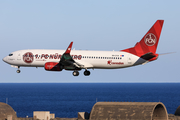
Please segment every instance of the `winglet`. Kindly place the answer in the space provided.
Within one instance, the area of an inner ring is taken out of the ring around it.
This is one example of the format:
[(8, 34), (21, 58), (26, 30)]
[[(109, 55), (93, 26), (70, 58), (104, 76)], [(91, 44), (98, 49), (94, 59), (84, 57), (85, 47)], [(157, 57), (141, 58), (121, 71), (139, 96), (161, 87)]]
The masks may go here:
[(66, 51), (65, 54), (70, 54), (73, 42), (71, 42)]

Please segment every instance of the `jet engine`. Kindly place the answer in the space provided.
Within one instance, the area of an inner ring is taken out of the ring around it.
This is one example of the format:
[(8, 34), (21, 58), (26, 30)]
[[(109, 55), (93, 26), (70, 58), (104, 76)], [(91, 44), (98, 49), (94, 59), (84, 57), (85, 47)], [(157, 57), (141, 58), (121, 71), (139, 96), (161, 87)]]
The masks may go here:
[(46, 62), (44, 66), (45, 70), (50, 71), (62, 71), (63, 69), (61, 65), (58, 64), (60, 63), (54, 62), (47, 62), (47, 64)]

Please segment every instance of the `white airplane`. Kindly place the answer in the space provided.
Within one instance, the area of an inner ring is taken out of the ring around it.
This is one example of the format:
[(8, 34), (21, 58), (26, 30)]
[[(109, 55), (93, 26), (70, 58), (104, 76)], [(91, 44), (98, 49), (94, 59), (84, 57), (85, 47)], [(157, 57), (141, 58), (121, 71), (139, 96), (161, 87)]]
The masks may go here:
[(119, 51), (95, 51), (71, 50), (73, 42), (72, 41), (66, 51), (64, 50), (48, 50), (40, 49), (22, 50), (16, 51), (11, 53), (7, 56), (3, 58), (3, 61), (9, 64), (13, 67), (14, 67), (18, 68), (17, 73), (20, 73), (20, 67), (44, 67), (45, 70), (50, 71), (61, 71), (64, 69), (73, 71), (73, 76), (78, 76), (79, 74), (78, 70), (85, 69), (84, 73), (85, 77), (90, 75), (90, 71), (87, 70), (90, 69), (113, 69), (129, 67), (148, 63), (148, 62), (156, 60), (158, 58), (159, 54), (156, 53), (156, 49), (158, 44), (164, 20), (157, 20), (155, 23), (139, 42), (137, 42), (135, 46), (130, 48)]

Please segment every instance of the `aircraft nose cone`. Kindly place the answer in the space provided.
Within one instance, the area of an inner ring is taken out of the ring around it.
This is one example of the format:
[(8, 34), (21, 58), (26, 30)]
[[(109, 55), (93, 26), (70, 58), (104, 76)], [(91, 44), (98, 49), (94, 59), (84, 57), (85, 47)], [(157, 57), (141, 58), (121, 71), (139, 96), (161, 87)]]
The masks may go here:
[(3, 61), (6, 62), (7, 57), (5, 57), (4, 56)]

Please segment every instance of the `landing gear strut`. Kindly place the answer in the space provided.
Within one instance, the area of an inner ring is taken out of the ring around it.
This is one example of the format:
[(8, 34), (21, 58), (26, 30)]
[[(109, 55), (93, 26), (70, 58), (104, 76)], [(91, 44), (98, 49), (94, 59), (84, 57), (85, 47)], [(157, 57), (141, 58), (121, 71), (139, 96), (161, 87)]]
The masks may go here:
[(90, 75), (90, 71), (86, 70), (85, 69), (84, 74), (85, 76), (89, 76)]
[(19, 66), (18, 65), (18, 70), (15, 72), (20, 73), (21, 72), (19, 68), (21, 67)]
[(79, 74), (79, 72), (78, 71), (74, 71), (73, 74), (73, 76), (78, 76)]

